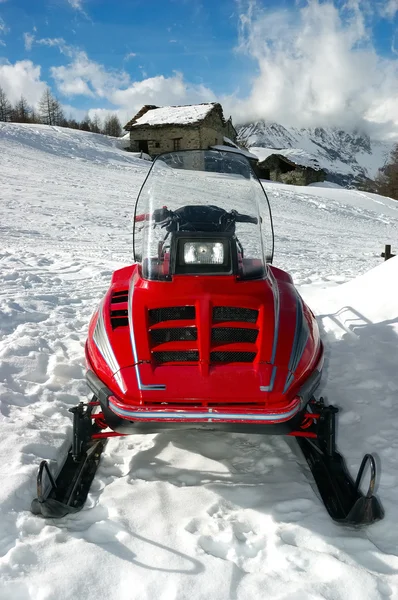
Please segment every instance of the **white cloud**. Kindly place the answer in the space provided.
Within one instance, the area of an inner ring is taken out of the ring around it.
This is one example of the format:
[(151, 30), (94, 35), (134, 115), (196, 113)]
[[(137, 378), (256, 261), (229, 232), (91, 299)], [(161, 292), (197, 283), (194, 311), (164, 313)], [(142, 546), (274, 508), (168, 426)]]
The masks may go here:
[(27, 32), (26, 31), (23, 35), (24, 40), (25, 50), (30, 51), (35, 40), (35, 36), (34, 35)]
[(74, 9), (78, 10), (83, 11), (83, 5), (82, 7), (83, 1), (84, 0), (67, 0), (70, 6)]
[(385, 5), (382, 9), (382, 15), (390, 19), (394, 19), (396, 14), (398, 11), (398, 0), (387, 0), (386, 4)]
[(35, 33), (37, 30), (34, 26), (33, 31), (34, 33), (30, 33), (26, 32), (23, 34), (25, 46), (26, 51), (30, 51), (34, 44), (46, 46), (51, 47), (58, 47), (59, 51), (63, 54), (67, 56), (72, 57), (76, 54), (77, 50), (72, 46), (68, 45), (63, 38), (36, 38)]
[(132, 59), (130, 58), (134, 58), (138, 55), (137, 54), (133, 52), (129, 52), (131, 53), (126, 54), (124, 58), (125, 61)]
[(391, 100), (398, 95), (398, 60), (384, 59), (378, 56), (372, 44), (368, 28), (368, 15), (359, 0), (350, 0), (340, 9), (330, 2), (324, 3), (317, 0), (307, 0), (305, 7), (290, 11), (284, 10), (273, 12), (263, 10), (254, 0), (246, 1), (241, 15), (240, 42), (239, 50), (245, 52), (257, 63), (258, 71), (252, 82), (250, 92), (244, 100), (237, 101), (234, 97), (224, 99), (225, 104), (232, 110), (236, 121), (243, 122), (263, 118), (297, 126), (328, 125), (337, 125), (350, 128), (366, 124), (366, 119), (388, 122), (393, 121), (398, 131), (398, 106)]
[(11, 103), (15, 102), (23, 95), (31, 105), (36, 105), (46, 88), (46, 83), (41, 80), (41, 70), (40, 66), (35, 65), (28, 59), (23, 61), (19, 61), (14, 64), (8, 63), (0, 65), (0, 85), (4, 90)]
[(0, 16), (0, 35), (4, 35), (8, 33), (9, 32), (9, 28), (6, 25), (3, 19)]
[(113, 93), (114, 90), (129, 83), (129, 77), (126, 72), (114, 71), (107, 71), (104, 66), (89, 59), (85, 51), (73, 50), (73, 61), (68, 66), (52, 67), (51, 72), (59, 91), (67, 96), (80, 95), (84, 95), (101, 98), (106, 98)]
[(197, 85), (191, 84), (185, 81), (181, 73), (176, 73), (171, 77), (165, 77), (162, 75), (131, 83), (126, 89), (114, 90), (112, 94), (108, 98), (113, 104), (118, 105), (122, 109), (129, 110), (132, 116), (136, 112), (145, 104), (165, 105), (198, 103), (211, 101), (215, 99), (214, 93), (209, 89), (202, 85)]

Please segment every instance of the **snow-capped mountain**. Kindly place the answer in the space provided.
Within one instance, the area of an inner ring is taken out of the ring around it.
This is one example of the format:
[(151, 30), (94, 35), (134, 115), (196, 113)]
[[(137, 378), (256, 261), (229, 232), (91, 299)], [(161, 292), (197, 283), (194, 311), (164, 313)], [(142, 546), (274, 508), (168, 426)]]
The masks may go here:
[(334, 128), (306, 128), (300, 129), (292, 127), (288, 128), (276, 123), (260, 121), (238, 128), (238, 140), (245, 142), (252, 152), (256, 154), (256, 148), (274, 148), (281, 149), (292, 148), (304, 150), (315, 157), (320, 165), (327, 173), (327, 179), (344, 186), (354, 186), (362, 180), (367, 179), (374, 179), (379, 168), (383, 166), (388, 158), (393, 146), (391, 142), (373, 140), (367, 135), (357, 131), (349, 132)]

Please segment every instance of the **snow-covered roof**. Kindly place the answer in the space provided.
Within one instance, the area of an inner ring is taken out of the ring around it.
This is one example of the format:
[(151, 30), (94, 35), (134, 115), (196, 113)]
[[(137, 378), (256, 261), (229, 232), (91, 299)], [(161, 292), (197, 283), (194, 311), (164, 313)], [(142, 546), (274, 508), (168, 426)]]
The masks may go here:
[(238, 145), (229, 138), (224, 136), (223, 139), (224, 143), (229, 146), (231, 146), (237, 148), (238, 148)]
[(250, 159), (258, 161), (257, 160), (257, 156), (244, 149), (238, 147), (234, 145), (233, 147), (226, 145), (215, 145), (210, 147), (212, 148), (212, 149), (224, 151), (228, 151), (238, 153), (243, 155)]
[(146, 106), (124, 127), (127, 129), (144, 125), (156, 126), (173, 125), (190, 125), (204, 120), (215, 107), (220, 106), (216, 103), (203, 103), (203, 104), (180, 106), (168, 106), (164, 107)]
[(290, 148), (281, 149), (269, 148), (252, 147), (251, 150), (258, 158), (261, 163), (272, 155), (281, 156), (285, 158), (296, 165), (314, 169), (315, 170), (321, 170), (318, 160), (312, 155), (302, 149)]

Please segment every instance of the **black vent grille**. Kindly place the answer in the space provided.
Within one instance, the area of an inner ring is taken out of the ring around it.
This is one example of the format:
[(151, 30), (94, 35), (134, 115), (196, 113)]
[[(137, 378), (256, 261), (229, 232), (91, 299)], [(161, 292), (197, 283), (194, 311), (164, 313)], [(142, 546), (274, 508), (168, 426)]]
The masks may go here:
[(222, 351), (213, 351), (210, 355), (211, 362), (239, 362), (248, 363), (253, 362), (256, 355), (256, 352)]
[(193, 341), (197, 340), (197, 331), (196, 327), (183, 327), (181, 328), (169, 328), (155, 329), (150, 331), (151, 338), (153, 343), (159, 344), (163, 343), (179, 341)]
[(118, 304), (127, 303), (128, 301), (128, 290), (121, 290), (112, 294), (111, 303), (110, 319), (112, 328), (113, 330), (119, 327), (123, 327), (128, 326), (128, 309), (118, 309), (112, 310), (113, 306)]
[(128, 311), (127, 309), (125, 310), (111, 310), (110, 317), (112, 328), (112, 329), (116, 329), (117, 327), (124, 326), (128, 326)]
[(150, 324), (155, 324), (163, 321), (178, 320), (190, 320), (195, 319), (195, 306), (181, 306), (177, 307), (173, 307), (157, 308), (148, 310), (149, 316)]
[(160, 352), (153, 352), (153, 356), (156, 362), (160, 363), (171, 362), (197, 362), (199, 359), (199, 355), (198, 351), (166, 351)]
[(224, 306), (213, 307), (213, 321), (240, 321), (254, 323), (256, 322), (258, 315), (258, 310), (245, 308)]
[(127, 302), (128, 300), (128, 290), (124, 290), (122, 291), (114, 292), (112, 295), (111, 303), (114, 304)]
[(258, 330), (254, 329), (240, 328), (230, 327), (219, 327), (212, 329), (212, 341), (216, 342), (227, 343), (255, 343), (257, 339), (258, 334)]

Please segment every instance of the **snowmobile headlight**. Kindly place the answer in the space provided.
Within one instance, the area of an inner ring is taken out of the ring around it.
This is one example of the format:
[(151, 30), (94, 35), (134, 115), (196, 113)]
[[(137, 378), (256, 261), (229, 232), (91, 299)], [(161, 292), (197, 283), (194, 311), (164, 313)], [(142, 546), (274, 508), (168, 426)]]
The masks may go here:
[(175, 274), (206, 275), (230, 275), (234, 273), (238, 273), (238, 260), (236, 242), (233, 232), (206, 232), (197, 231), (193, 232), (177, 231), (172, 234), (170, 244), (170, 272), (173, 276)]
[(190, 241), (184, 243), (184, 249), (183, 253), (184, 257), (184, 263), (194, 265), (222, 265), (224, 262), (224, 245), (222, 242)]

